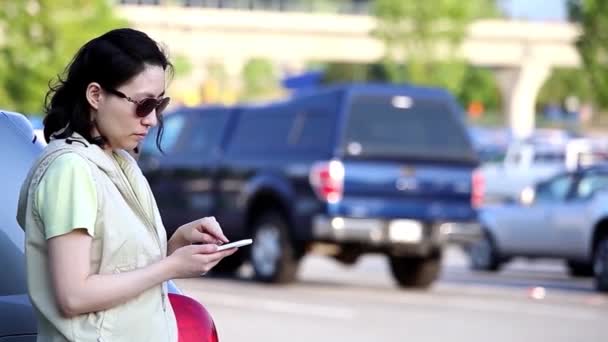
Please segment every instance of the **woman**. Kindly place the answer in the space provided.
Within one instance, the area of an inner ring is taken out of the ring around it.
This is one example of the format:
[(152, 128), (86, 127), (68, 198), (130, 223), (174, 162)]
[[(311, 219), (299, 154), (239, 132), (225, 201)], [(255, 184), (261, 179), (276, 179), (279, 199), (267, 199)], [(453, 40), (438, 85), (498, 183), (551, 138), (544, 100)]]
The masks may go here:
[(170, 101), (165, 95), (165, 78), (172, 66), (157, 44), (144, 33), (130, 29), (117, 29), (91, 40), (80, 49), (67, 69), (67, 74), (47, 94), (44, 136), (49, 144), (23, 184), (19, 205), (18, 220), (26, 233), (26, 257), (29, 295), (36, 310), (39, 323), (39, 341), (177, 341), (175, 316), (167, 297), (166, 281), (174, 278), (195, 277), (206, 272), (236, 250), (217, 251), (217, 244), (228, 242), (215, 218), (204, 218), (180, 227), (168, 242), (153, 195), (137, 164), (127, 151), (134, 150), (153, 126), (160, 125), (156, 141), (159, 148), (162, 131), (162, 112)]

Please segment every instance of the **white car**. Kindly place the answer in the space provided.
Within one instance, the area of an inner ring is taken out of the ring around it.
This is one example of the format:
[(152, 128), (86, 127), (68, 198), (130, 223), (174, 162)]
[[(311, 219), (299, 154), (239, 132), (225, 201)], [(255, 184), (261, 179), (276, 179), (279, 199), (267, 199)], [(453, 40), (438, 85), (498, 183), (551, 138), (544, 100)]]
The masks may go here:
[(595, 276), (597, 290), (608, 292), (608, 166), (594, 166), (570, 172), (561, 173), (532, 187), (526, 187), (522, 192), (518, 201), (484, 207), (480, 212), (480, 221), (483, 231), (482, 238), (468, 247), (472, 268), (478, 270), (493, 271), (498, 270), (503, 263), (513, 257), (548, 258), (558, 258), (566, 261), (572, 274), (579, 276)]
[(565, 171), (572, 171), (583, 165), (591, 165), (606, 158), (600, 153), (606, 151), (606, 146), (603, 146), (603, 142), (586, 138), (578, 138), (554, 143), (545, 141), (541, 142), (535, 141), (517, 142), (510, 145), (502, 162), (496, 163), (486, 163), (480, 169), (485, 184), (484, 199), (490, 203), (516, 198), (525, 187)]

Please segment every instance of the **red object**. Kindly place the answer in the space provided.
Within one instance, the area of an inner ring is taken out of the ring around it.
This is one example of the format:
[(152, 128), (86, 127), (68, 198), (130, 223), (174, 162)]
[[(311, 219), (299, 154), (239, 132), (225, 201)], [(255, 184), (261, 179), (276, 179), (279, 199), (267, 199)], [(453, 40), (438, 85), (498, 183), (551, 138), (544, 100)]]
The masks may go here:
[(218, 342), (219, 340), (215, 325), (211, 315), (199, 302), (187, 296), (173, 293), (169, 293), (168, 296), (171, 304), (176, 316), (178, 331), (178, 342)]

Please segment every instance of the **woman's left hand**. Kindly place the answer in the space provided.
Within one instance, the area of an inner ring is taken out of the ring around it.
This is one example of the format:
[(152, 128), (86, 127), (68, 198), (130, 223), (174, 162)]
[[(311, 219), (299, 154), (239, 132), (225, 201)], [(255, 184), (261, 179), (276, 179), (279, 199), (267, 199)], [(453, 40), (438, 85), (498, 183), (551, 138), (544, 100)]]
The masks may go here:
[(195, 243), (212, 244), (220, 245), (229, 241), (225, 235), (224, 235), (220, 225), (214, 217), (207, 217), (193, 221), (182, 226), (177, 230), (171, 240), (174, 240), (175, 237), (179, 237), (180, 242), (173, 248), (173, 250), (179, 247)]

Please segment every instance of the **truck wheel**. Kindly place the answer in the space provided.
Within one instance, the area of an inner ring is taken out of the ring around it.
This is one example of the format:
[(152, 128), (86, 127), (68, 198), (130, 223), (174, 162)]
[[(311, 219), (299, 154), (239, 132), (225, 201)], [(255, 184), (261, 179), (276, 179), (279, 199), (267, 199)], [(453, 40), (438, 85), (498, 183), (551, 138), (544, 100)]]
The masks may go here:
[(593, 266), (592, 264), (576, 261), (572, 261), (570, 260), (566, 262), (570, 275), (576, 277), (592, 277), (594, 274), (593, 270)]
[(501, 263), (499, 257), (495, 244), (489, 233), (485, 232), (481, 238), (470, 246), (469, 251), (470, 265), (473, 270), (482, 271), (497, 271), (500, 267)]
[(608, 235), (604, 235), (598, 242), (595, 249), (594, 256), (593, 267), (595, 279), (595, 285), (597, 290), (601, 292), (608, 292)]
[(405, 288), (427, 288), (438, 278), (441, 266), (441, 256), (440, 253), (426, 258), (417, 257), (389, 256), (392, 274), (400, 287)]
[(254, 271), (256, 279), (263, 282), (274, 283), (286, 283), (295, 280), (299, 259), (288, 233), (287, 225), (283, 217), (276, 213), (271, 213), (261, 215), (255, 222), (253, 228), (254, 235), (251, 250), (251, 261)]

